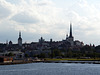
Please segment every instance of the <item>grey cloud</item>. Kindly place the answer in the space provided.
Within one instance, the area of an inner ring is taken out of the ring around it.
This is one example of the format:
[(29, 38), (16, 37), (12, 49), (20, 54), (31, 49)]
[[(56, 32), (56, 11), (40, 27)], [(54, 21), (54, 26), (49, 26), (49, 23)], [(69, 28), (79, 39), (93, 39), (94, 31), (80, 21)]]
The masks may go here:
[(12, 17), (12, 21), (13, 20), (20, 23), (37, 23), (39, 21), (36, 17), (28, 15), (29, 14), (20, 13)]
[(0, 4), (0, 19), (2, 19), (8, 17), (11, 13), (11, 11), (7, 8)]

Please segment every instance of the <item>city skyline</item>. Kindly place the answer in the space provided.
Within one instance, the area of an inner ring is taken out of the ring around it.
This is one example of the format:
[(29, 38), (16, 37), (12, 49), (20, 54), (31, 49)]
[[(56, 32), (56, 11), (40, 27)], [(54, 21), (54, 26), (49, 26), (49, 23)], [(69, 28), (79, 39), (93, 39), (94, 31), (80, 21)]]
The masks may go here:
[[(58, 42), (66, 40), (69, 38), (71, 38), (70, 41), (80, 41), (78, 40), (74, 40), (73, 32), (71, 31), (73, 31), (72, 27), (72, 23), (70, 23), (69, 28), (70, 26), (69, 30), (70, 28), (69, 33), (66, 34), (66, 38), (65, 38), (61, 40), (56, 40), (58, 41), (54, 40), (53, 39), (53, 38), (48, 39), (50, 40), (45, 40), (46, 39), (41, 36), (39, 40), (38, 38), (38, 41), (33, 41), (27, 43), (29, 43), (35, 42), (39, 42), (39, 41), (41, 38), (44, 39), (44, 41), (49, 41), (50, 43), (51, 40), (55, 42)], [(20, 44), (18, 45), (22, 46), (22, 44), (28, 42), (23, 42), (22, 33), (23, 32), (19, 31), (18, 38), (16, 43), (12, 43), (14, 42), (11, 40), (6, 40), (6, 42), (4, 43), (9, 44), (10, 41), (12, 44)]]
[(0, 43), (4, 42), (5, 44), (6, 40), (12, 41), (15, 43), (17, 43), (18, 33), (20, 30), (22, 33), (23, 43), (26, 42), (38, 41), (38, 40), (41, 36), (47, 41), (51, 39), (51, 38), (55, 41), (61, 41), (61, 40), (66, 38), (66, 34), (69, 33), (69, 28), (70, 20), (73, 26), (73, 35), (75, 39), (75, 40), (79, 40), (84, 42), (86, 44), (92, 44), (99, 45), (100, 43), (99, 39), (100, 37), (100, 32), (99, 28), (100, 20), (99, 15), (100, 17), (100, 12), (99, 7), (100, 9), (99, 3), (100, 1), (96, 0), (95, 1), (93, 0), (90, 1), (86, 0), (65, 0), (28, 0), (19, 0), (15, 1), (9, 0), (0, 0), (0, 11), (3, 11), (1, 12), (0, 13)]

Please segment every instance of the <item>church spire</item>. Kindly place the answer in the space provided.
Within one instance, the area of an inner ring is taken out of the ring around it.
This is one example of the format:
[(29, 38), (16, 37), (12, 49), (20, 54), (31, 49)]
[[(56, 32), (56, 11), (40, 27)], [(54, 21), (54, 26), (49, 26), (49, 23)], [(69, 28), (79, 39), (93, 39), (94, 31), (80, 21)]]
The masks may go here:
[(70, 33), (69, 37), (73, 37), (72, 34), (72, 24), (70, 22)]
[(22, 46), (22, 42), (21, 33), (19, 30), (19, 34), (18, 43), (19, 46)]
[(19, 38), (21, 38), (21, 32), (19, 30)]

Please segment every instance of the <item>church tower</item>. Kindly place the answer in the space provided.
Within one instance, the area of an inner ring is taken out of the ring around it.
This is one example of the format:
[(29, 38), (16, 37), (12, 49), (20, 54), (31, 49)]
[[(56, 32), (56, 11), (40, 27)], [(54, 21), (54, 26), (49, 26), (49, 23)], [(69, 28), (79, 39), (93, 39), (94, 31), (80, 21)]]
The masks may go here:
[(19, 32), (18, 44), (20, 46), (22, 46), (22, 43), (21, 32)]
[(72, 24), (70, 22), (70, 33), (69, 37), (72, 38), (73, 37), (72, 34)]
[(72, 47), (74, 44), (74, 37), (72, 35), (72, 24), (70, 22), (70, 30), (69, 41)]

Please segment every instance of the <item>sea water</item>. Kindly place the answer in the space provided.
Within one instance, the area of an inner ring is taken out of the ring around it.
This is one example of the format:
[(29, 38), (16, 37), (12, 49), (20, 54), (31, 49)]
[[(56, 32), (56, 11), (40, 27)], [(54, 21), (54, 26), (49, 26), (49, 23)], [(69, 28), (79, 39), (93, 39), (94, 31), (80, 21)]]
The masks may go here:
[(10, 65), (0, 65), (0, 75), (100, 75), (100, 64), (86, 64), (72, 63), (31, 63), (29, 64), (24, 64)]

